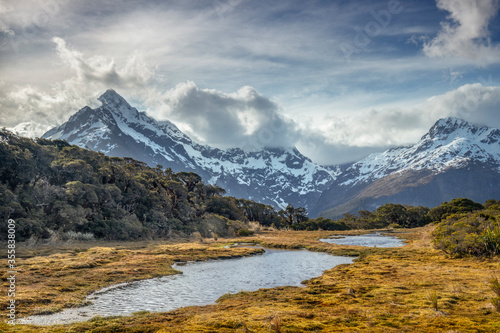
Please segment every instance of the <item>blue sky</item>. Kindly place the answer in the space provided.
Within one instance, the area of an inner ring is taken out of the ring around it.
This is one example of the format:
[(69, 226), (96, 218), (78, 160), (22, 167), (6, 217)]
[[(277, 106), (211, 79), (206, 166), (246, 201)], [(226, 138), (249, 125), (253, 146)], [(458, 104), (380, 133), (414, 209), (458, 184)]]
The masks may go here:
[(264, 146), (297, 146), (305, 155), (322, 164), (345, 163), (393, 146), (415, 143), (440, 117), (459, 116), (476, 123), (500, 127), (500, 24), (498, 0), (378, 1), (295, 1), (223, 0), (145, 1), (6, 0), (0, 4), (0, 125), (11, 127), (21, 122), (34, 121), (49, 126), (59, 125), (85, 105), (98, 106), (96, 98), (108, 88), (113, 88), (133, 105), (159, 120), (170, 120), (199, 142), (224, 148), (236, 146), (254, 149)]

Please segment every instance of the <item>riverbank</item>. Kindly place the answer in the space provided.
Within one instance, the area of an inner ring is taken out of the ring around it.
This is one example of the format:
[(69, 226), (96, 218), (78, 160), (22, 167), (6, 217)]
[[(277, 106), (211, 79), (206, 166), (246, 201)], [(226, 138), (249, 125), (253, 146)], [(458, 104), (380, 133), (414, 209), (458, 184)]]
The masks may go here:
[[(422, 228), (409, 230), (403, 235), (410, 243), (402, 248), (372, 248), (348, 247), (319, 242), (318, 239), (327, 237), (333, 232), (266, 232), (244, 240), (257, 242), (266, 247), (285, 248), (305, 248), (339, 255), (360, 256), (353, 264), (337, 266), (321, 276), (308, 281), (306, 287), (282, 287), (222, 296), (217, 305), (184, 308), (166, 313), (139, 313), (129, 317), (95, 318), (88, 322), (66, 326), (38, 327), (23, 326), (9, 327), (3, 323), (0, 329), (21, 332), (111, 332), (262, 332), (277, 331), (279, 326), (281, 332), (356, 332), (495, 332), (500, 330), (500, 316), (489, 302), (493, 295), (488, 283), (492, 276), (500, 274), (499, 259), (450, 259), (430, 246), (431, 226)], [(162, 275), (175, 273), (169, 264), (176, 260), (193, 260), (232, 255), (248, 255), (260, 249), (236, 248), (226, 249), (220, 241), (203, 244), (196, 243), (163, 245), (151, 244), (136, 249), (111, 247), (90, 248), (85, 251), (60, 253), (23, 259), (19, 266), (26, 270), (18, 276), (37, 281), (32, 290), (19, 297), (30, 296), (19, 306), (34, 311), (28, 300), (36, 300), (37, 288), (41, 298), (50, 300), (50, 304), (37, 308), (48, 308), (54, 304), (65, 304), (64, 300), (80, 302), (89, 291), (130, 278), (138, 279), (157, 274)], [(39, 274), (48, 273), (46, 281)], [(78, 288), (72, 292), (64, 288)], [(36, 277), (27, 277), (32, 271)]]

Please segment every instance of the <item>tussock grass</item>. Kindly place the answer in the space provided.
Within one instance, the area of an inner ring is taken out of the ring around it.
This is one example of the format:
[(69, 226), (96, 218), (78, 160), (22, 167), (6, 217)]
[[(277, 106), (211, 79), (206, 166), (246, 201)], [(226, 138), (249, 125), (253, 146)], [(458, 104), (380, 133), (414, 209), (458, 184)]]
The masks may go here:
[[(81, 306), (86, 296), (92, 292), (117, 283), (130, 282), (155, 277), (176, 274), (180, 272), (170, 267), (174, 262), (185, 261), (197, 261), (211, 259), (246, 256), (255, 253), (261, 253), (263, 249), (236, 248), (227, 249), (215, 243), (207, 244), (192, 243), (164, 244), (157, 242), (123, 243), (119, 246), (100, 242), (89, 244), (84, 243), (74, 244), (64, 244), (59, 247), (49, 247), (45, 245), (38, 247), (20, 246), (19, 257), (16, 261), (17, 266), (16, 287), (17, 314), (21, 316), (36, 314), (52, 313), (65, 308)], [(6, 293), (1, 293), (0, 298), (0, 305), (6, 307), (8, 301)]]
[[(492, 289), (488, 282), (494, 274), (500, 270), (499, 258), (449, 258), (429, 245), (429, 236), (433, 226), (409, 230), (402, 235), (410, 241), (407, 246), (394, 249), (350, 247), (318, 242), (317, 240), (334, 234), (330, 232), (263, 231), (251, 237), (231, 240), (231, 242), (255, 242), (274, 248), (303, 248), (340, 255), (357, 255), (358, 259), (351, 265), (341, 265), (327, 271), (321, 276), (308, 280), (305, 287), (283, 287), (226, 295), (220, 299), (216, 305), (183, 308), (166, 313), (140, 313), (133, 316), (99, 319), (67, 326), (10, 328), (0, 323), (0, 330), (35, 332), (157, 332), (247, 332), (266, 333), (276, 331), (270, 325), (275, 314), (280, 313), (279, 330), (285, 332), (497, 332), (500, 328), (500, 315), (491, 303)], [(202, 259), (224, 253), (219, 251), (224, 242), (157, 245), (138, 248), (131, 245), (122, 247), (87, 249), (81, 252), (71, 252), (53, 253), (44, 257), (36, 256), (30, 259), (37, 265), (44, 259), (48, 266), (49, 261), (70, 263), (71, 256), (81, 256), (78, 265), (97, 265), (92, 268), (85, 268), (63, 271), (66, 279), (75, 279), (79, 271), (85, 274), (112, 266), (127, 273), (115, 279), (120, 281), (141, 263), (144, 269), (168, 258), (180, 260)], [(50, 308), (60, 301), (56, 287), (62, 287), (62, 280), (52, 279), (53, 287), (50, 295), (46, 293), (43, 297), (53, 303), (45, 305)], [(435, 291), (438, 302), (435, 308), (428, 298), (429, 291)], [(168, 264), (163, 266), (162, 274), (169, 268)], [(143, 271), (141, 277), (152, 273)], [(355, 294), (346, 293), (349, 287)], [(74, 291), (62, 294), (73, 295)], [(42, 266), (36, 266), (36, 273)]]
[(497, 277), (493, 277), (490, 281), (490, 286), (491, 290), (495, 293), (496, 297), (494, 297), (491, 301), (491, 303), (497, 311), (498, 312), (500, 312), (500, 283)]
[(438, 294), (436, 290), (432, 290), (427, 293), (427, 300), (431, 303), (432, 307), (435, 311), (437, 311), (439, 310), (438, 306), (438, 302), (439, 298)]

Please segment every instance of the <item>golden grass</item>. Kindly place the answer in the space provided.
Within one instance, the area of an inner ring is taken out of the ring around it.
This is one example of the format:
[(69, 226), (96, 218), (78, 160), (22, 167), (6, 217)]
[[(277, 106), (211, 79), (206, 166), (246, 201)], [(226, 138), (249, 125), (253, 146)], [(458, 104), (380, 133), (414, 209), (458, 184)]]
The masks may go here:
[[(261, 252), (261, 249), (236, 248), (229, 249), (225, 248), (218, 243), (208, 243), (204, 244), (194, 243), (168, 244), (140, 242), (125, 244), (118, 246), (114, 244), (107, 246), (103, 244), (91, 248), (89, 243), (84, 243), (48, 248), (44, 246), (32, 249), (28, 248), (21, 248), (17, 259), (16, 308), (18, 315), (39, 314), (58, 311), (64, 308), (79, 306), (87, 295), (104, 287), (120, 283), (179, 273), (170, 266), (175, 262), (184, 261), (195, 261), (220, 258), (239, 257)], [(7, 307), (8, 301), (6, 293), (2, 293), (0, 300), (1, 308)], [(2, 285), (7, 290), (7, 282)]]
[[(352, 265), (341, 265), (327, 271), (321, 276), (307, 281), (306, 287), (281, 287), (222, 296), (218, 304), (199, 307), (188, 307), (165, 313), (141, 313), (130, 316), (104, 319), (97, 318), (87, 322), (64, 326), (42, 327), (20, 326), (10, 327), (0, 323), (0, 329), (19, 332), (277, 332), (339, 332), (498, 332), (500, 328), (500, 315), (490, 302), (495, 296), (490, 286), (491, 277), (500, 274), (499, 259), (448, 258), (430, 246), (430, 226), (401, 234), (410, 241), (406, 247), (393, 249), (348, 247), (318, 242), (317, 239), (332, 234), (324, 232), (265, 232), (244, 241), (253, 240), (266, 246), (280, 248), (305, 248), (337, 254), (361, 255)], [(238, 255), (249, 254), (242, 249), (222, 249), (219, 243), (206, 244), (155, 245), (141, 249), (132, 250), (101, 247), (74, 254), (66, 253), (28, 259), (23, 264), (23, 279), (31, 266), (38, 275), (45, 269), (49, 277), (37, 276), (36, 280), (42, 288), (38, 292), (53, 303), (62, 304), (65, 297), (76, 303), (87, 292), (111, 283), (102, 279), (114, 275), (117, 270), (123, 271), (112, 283), (126, 281), (136, 268), (141, 266), (140, 277), (173, 272), (169, 265), (176, 257), (180, 260), (200, 259), (242, 251)], [(93, 277), (89, 283), (78, 287), (66, 280), (76, 280), (80, 273)], [(58, 278), (54, 268), (57, 264), (65, 278)], [(428, 295), (436, 295), (437, 311)], [(71, 286), (77, 290), (65, 292), (61, 290)], [(34, 289), (25, 296), (37, 297)], [(98, 271), (104, 274), (93, 276)]]

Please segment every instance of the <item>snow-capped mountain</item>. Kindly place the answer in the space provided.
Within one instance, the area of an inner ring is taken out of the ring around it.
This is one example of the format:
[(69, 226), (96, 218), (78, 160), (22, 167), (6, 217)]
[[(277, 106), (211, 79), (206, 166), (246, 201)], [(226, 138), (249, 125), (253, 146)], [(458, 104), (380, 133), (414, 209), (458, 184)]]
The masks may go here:
[(267, 148), (257, 151), (245, 151), (238, 148), (223, 150), (195, 143), (171, 122), (159, 122), (136, 110), (113, 90), (108, 90), (99, 99), (103, 106), (93, 109), (87, 106), (76, 113), (64, 124), (47, 132), (43, 137), (53, 139), (63, 139), (73, 144), (102, 152), (110, 156), (131, 157), (153, 166), (160, 165), (171, 168), (175, 171), (192, 171), (198, 173), (206, 183), (216, 184), (226, 189), (228, 195), (250, 199), (282, 208), (288, 204), (305, 207), (312, 216), (338, 217), (347, 212), (356, 212), (360, 209), (375, 209), (380, 205), (389, 202), (432, 207), (457, 197), (466, 197), (481, 202), (491, 198), (500, 198), (500, 130), (477, 126), (458, 118), (447, 118), (439, 120), (415, 145), (390, 149), (384, 152), (373, 154), (351, 165), (340, 167), (323, 167), (314, 163), (295, 148)]
[(40, 137), (45, 133), (52, 127), (49, 126), (31, 121), (29, 122), (24, 122), (19, 124), (14, 127), (6, 129), (10, 131), (16, 134), (23, 137), (34, 138)]
[(105, 153), (110, 156), (129, 157), (145, 162), (152, 166), (160, 165), (171, 168), (175, 171), (192, 171), (200, 174), (206, 183), (216, 184), (226, 189), (228, 195), (250, 199), (282, 208), (289, 204), (309, 208), (313, 206), (323, 191), (331, 185), (338, 171), (334, 168), (328, 168), (317, 165), (294, 148), (268, 148), (258, 151), (247, 152), (237, 148), (225, 150), (218, 149), (195, 143), (171, 122), (159, 122), (138, 111), (113, 90), (107, 90), (99, 99), (103, 106), (93, 109), (87, 106), (78, 111), (64, 124), (47, 132), (43, 137), (51, 139), (62, 139), (78, 146)]
[(381, 153), (375, 153), (351, 165), (337, 178), (331, 188), (324, 192), (313, 211), (325, 216), (335, 217), (348, 212), (354, 212), (360, 209), (373, 209), (381, 204), (389, 202), (417, 205), (434, 206), (457, 197), (466, 197), (482, 202), (487, 199), (500, 197), (500, 130), (474, 125), (460, 118), (451, 117), (439, 120), (417, 144), (405, 147), (393, 148)]

